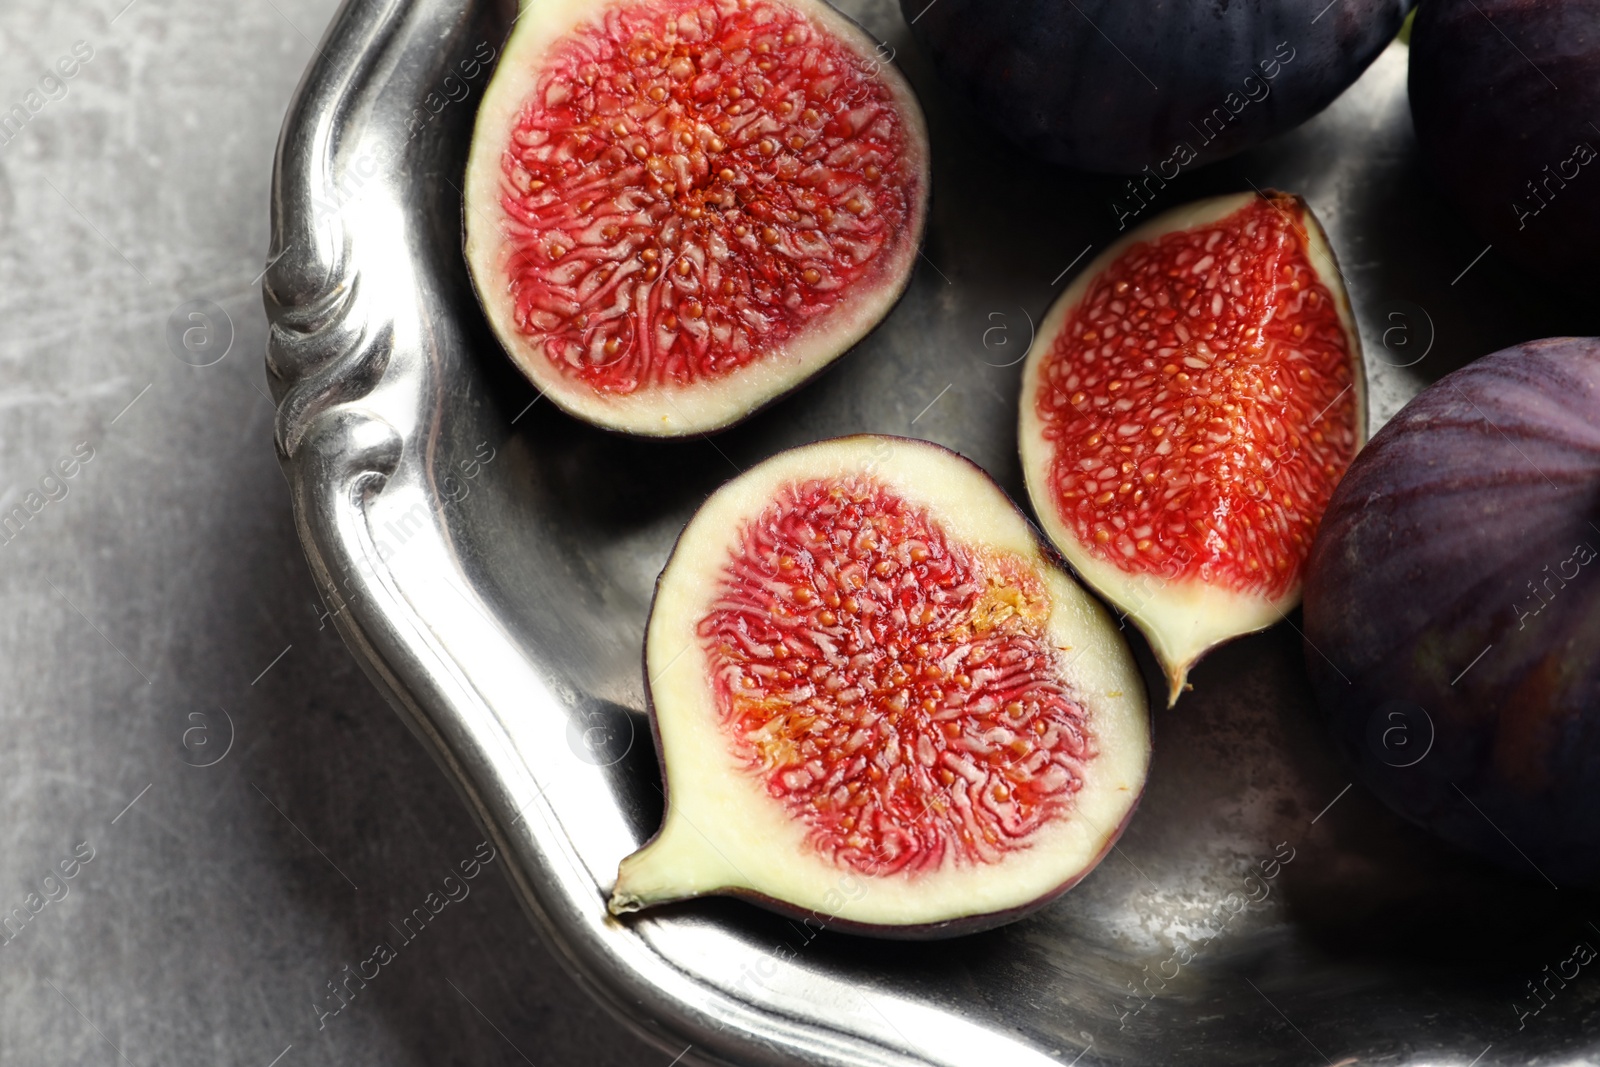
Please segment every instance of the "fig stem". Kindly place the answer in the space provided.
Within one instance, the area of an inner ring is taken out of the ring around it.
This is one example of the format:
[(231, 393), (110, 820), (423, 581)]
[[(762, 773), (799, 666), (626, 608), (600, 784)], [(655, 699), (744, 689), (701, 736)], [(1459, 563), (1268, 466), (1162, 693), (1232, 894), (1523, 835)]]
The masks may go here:
[(661, 832), (653, 841), (621, 861), (608, 906), (611, 915), (620, 915), (639, 911), (650, 906), (728, 890), (745, 884), (736, 867), (723, 851), (686, 817), (670, 808)]

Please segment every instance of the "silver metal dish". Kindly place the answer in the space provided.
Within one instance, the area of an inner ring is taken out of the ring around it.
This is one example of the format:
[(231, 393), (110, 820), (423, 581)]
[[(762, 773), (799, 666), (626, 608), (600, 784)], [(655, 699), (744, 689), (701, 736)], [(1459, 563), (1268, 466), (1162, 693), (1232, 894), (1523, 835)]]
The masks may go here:
[[(516, 10), (509, 1), (349, 0), (321, 44), (284, 125), (273, 184), (274, 263), (266, 277), (269, 375), (279, 404), (277, 441), (307, 557), (347, 643), (505, 852), (516, 890), (539, 929), (590, 991), (683, 1063), (941, 1065), (1594, 1062), (1600, 980), (1579, 978), (1554, 991), (1536, 1016), (1527, 983), (1600, 931), (1586, 925), (1585, 899), (1457, 856), (1403, 825), (1350, 783), (1315, 725), (1292, 623), (1210, 656), (1175, 712), (1159, 714), (1151, 787), (1118, 851), (1078, 888), (1033, 918), (991, 933), (931, 945), (881, 943), (805, 928), (736, 901), (699, 902), (616, 922), (603, 905), (619, 859), (655, 830), (663, 802), (642, 699), (640, 636), (653, 581), (681, 524), (717, 484), (778, 449), (837, 434), (877, 431), (931, 438), (971, 456), (1022, 497), (1014, 439), (1019, 364), (1039, 317), (1072, 270), (1114, 236), (1121, 182), (1067, 175), (1021, 158), (944, 100), (889, 0), (845, 4), (908, 73), (928, 109), (935, 149), (935, 201), (925, 259), (906, 298), (883, 326), (821, 379), (734, 432), (685, 442), (633, 441), (588, 429), (540, 402), (488, 335), (462, 266), (459, 188), (473, 111)], [(1343, 261), (1368, 350), (1375, 424), (1425, 381), (1506, 343), (1564, 332), (1595, 332), (1592, 309), (1565, 307), (1509, 273), (1434, 202), (1414, 151), (1404, 93), (1405, 49), (1397, 44), (1329, 112), (1272, 145), (1174, 182), (1153, 207), (1254, 184), (1302, 192), (1320, 214)]]

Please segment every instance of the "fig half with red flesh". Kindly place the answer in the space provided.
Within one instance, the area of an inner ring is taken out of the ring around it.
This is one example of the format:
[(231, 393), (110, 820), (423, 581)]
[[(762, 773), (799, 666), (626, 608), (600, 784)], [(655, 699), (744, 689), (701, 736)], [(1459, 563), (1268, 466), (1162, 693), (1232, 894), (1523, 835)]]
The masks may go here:
[(1019, 443), (1028, 491), (1043, 528), (1083, 579), (1116, 605), (1146, 635), (1169, 681), (1169, 705), (1177, 700), (1192, 665), (1217, 643), (1267, 627), (1298, 605), (1306, 556), (1331, 493), (1365, 436), (1364, 382), (1359, 339), (1339, 272), (1322, 228), (1302, 199), (1271, 191), (1206, 199), (1163, 214), (1109, 247), (1070, 286), (1045, 317), (1024, 369)]
[(910, 279), (923, 229), (929, 185), (928, 143), (923, 116), (905, 78), (875, 55), (876, 45), (860, 28), (819, 0), (542, 0), (524, 7), (479, 109), (465, 183), (465, 249), (471, 275), (492, 329), (518, 366), (556, 405), (596, 425), (635, 434), (669, 436), (711, 431), (733, 424), (818, 372), (862, 338), (890, 311)]
[(610, 906), (613, 914), (705, 894), (734, 894), (840, 928), (892, 937), (943, 937), (1010, 921), (1073, 886), (1112, 847), (1141, 795), (1150, 756), (1148, 704), (1138, 670), (1113, 618), (1067, 572), (1017, 508), (979, 467), (927, 442), (866, 435), (823, 442), (781, 453), (715, 492), (687, 526), (659, 580), (645, 640), (646, 683), (669, 796), (664, 823), (656, 838), (622, 862)]

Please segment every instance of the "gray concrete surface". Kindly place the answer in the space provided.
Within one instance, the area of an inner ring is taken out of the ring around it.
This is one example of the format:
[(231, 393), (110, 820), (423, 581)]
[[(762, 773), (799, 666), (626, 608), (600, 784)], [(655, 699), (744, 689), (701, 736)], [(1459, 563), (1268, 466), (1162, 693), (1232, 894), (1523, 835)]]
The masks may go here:
[[(266, 251), (268, 174), (282, 112), (335, 5), (327, 0), (275, 0), (239, 5), (190, 0), (6, 0), (0, 11), (0, 143), (0, 727), (0, 1065), (217, 1065), (662, 1064), (668, 1059), (633, 1039), (586, 999), (532, 934), (493, 861), (448, 901), (443, 878), (472, 857), (480, 837), (446, 782), (362, 676), (321, 612), (292, 528), (285, 483), (275, 463), (262, 367), (265, 324), (256, 281)], [(396, 954), (340, 1011), (327, 983), (342, 982), (384, 940)], [(441, 900), (439, 912), (410, 943), (390, 924)], [(188, 302), (205, 300), (226, 314), (187, 319)]]

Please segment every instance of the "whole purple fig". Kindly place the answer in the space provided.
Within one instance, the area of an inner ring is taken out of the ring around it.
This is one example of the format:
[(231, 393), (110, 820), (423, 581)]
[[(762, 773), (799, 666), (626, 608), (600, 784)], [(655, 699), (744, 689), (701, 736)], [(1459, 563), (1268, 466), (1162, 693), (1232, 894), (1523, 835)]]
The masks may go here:
[(1409, 94), (1419, 144), (1435, 176), (1472, 225), (1496, 249), (1524, 267), (1558, 279), (1600, 272), (1600, 0), (1431, 0), (1419, 8), (1411, 39)]
[(1319, 703), (1360, 778), (1395, 811), (1441, 836), (1557, 885), (1600, 881), (1600, 338), (1560, 338), (1531, 342), (1492, 354), (1437, 381), (1409, 403), (1357, 457), (1332, 497), (1309, 558), (1304, 600), (1305, 655)]
[(1309, 119), (1355, 82), (1399, 31), (1412, 0), (1345, 0), (1336, 4), (1266, 0), (901, 0), (900, 7), (918, 42), (930, 54), (945, 86), (1002, 135), (1044, 159), (1074, 169), (1140, 176), (1146, 193), (1192, 168), (1241, 152)]

